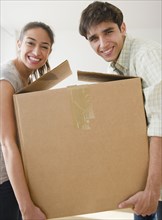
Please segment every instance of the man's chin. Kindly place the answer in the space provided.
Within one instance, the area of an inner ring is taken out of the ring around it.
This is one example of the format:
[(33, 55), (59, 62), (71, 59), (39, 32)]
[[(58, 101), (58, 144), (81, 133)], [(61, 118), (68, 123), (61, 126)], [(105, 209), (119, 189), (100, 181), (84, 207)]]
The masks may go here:
[(114, 59), (113, 58), (101, 57), (107, 62), (112, 62)]

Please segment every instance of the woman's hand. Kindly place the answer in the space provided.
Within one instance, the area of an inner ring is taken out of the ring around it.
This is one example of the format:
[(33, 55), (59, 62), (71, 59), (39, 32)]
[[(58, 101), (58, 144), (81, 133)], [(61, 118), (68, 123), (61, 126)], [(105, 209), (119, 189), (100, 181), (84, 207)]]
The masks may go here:
[(31, 207), (26, 210), (27, 211), (22, 212), (22, 219), (25, 220), (47, 220), (46, 216), (45, 215), (37, 206), (33, 205)]

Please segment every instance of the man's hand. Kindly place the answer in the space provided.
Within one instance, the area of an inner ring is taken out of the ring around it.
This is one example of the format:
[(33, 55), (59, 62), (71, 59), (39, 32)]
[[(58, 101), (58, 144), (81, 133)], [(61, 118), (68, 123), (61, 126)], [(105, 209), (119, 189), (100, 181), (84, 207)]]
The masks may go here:
[(145, 189), (144, 191), (140, 191), (138, 192), (127, 200), (126, 200), (119, 204), (119, 208), (129, 208), (131, 207), (134, 211), (135, 214), (144, 216), (149, 215), (150, 215), (156, 212), (160, 195), (161, 182), (162, 170), (162, 137), (151, 137), (150, 140), (149, 155), (150, 155), (149, 159), (149, 163), (148, 174)]
[(153, 192), (145, 191), (140, 191), (131, 197), (127, 200), (126, 200), (119, 204), (119, 208), (129, 208), (131, 207), (133, 209), (134, 213), (138, 215), (142, 215), (143, 217), (147, 215), (150, 215), (156, 212), (158, 204), (159, 196), (152, 193)]

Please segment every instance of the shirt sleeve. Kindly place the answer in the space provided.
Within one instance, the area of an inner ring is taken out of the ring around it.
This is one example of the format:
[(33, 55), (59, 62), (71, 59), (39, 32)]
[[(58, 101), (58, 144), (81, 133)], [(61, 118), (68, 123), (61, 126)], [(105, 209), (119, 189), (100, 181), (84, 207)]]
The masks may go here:
[(137, 71), (142, 79), (142, 83), (145, 101), (145, 108), (148, 125), (148, 136), (157, 136), (162, 137), (162, 75), (161, 64), (162, 60), (161, 55), (161, 51), (157, 49), (150, 51), (146, 51), (138, 57), (138, 62), (140, 62), (140, 65), (138, 65), (138, 69)]
[(12, 86), (13, 87), (15, 92), (17, 92), (22, 86), (22, 84), (20, 78), (18, 76), (17, 72), (15, 72), (15, 71), (11, 65), (10, 63), (5, 63), (7, 64), (1, 65), (1, 69), (0, 80), (4, 80), (9, 82)]
[(161, 94), (162, 90), (161, 92), (162, 85), (161, 87), (161, 82), (158, 83), (153, 85), (148, 88), (146, 88), (144, 89), (145, 101), (145, 106), (146, 114), (148, 122), (148, 136), (158, 136), (162, 137), (162, 103), (161, 98), (162, 100)]

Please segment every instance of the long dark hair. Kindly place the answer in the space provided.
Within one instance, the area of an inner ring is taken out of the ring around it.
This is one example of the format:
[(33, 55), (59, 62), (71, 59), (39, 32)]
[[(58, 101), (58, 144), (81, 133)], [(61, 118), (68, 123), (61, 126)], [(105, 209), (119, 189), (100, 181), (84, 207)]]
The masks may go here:
[[(31, 29), (37, 28), (41, 28), (46, 31), (50, 39), (51, 43), (51, 48), (54, 42), (54, 33), (50, 27), (46, 24), (42, 22), (34, 21), (35, 22), (30, 22), (25, 25), (22, 29), (20, 33), (19, 40), (23, 40), (23, 38), (26, 32)], [(36, 70), (34, 70), (31, 77), (29, 81), (31, 82), (33, 77), (36, 79), (43, 75), (46, 72), (50, 70), (50, 66), (48, 60), (47, 60), (45, 64), (40, 68)]]

